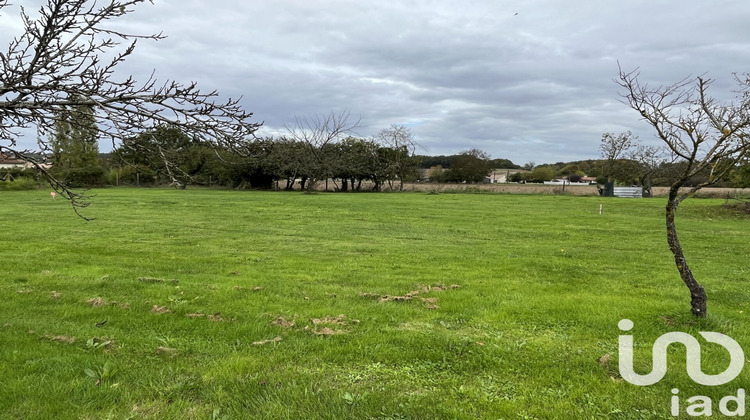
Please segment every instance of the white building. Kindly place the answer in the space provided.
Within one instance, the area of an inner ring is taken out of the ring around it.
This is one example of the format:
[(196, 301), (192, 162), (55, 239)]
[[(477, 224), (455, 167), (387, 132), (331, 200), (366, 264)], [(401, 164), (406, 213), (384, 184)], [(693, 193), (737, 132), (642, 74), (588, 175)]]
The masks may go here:
[(526, 170), (520, 169), (493, 169), (490, 174), (485, 177), (485, 182), (493, 184), (500, 183), (506, 183), (511, 176), (517, 173), (522, 173), (531, 172)]

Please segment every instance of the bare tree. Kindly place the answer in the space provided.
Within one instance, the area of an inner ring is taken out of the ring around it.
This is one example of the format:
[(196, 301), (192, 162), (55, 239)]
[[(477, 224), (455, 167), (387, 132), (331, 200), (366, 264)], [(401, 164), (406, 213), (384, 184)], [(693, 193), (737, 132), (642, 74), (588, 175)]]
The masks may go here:
[[(639, 71), (626, 72), (620, 70), (618, 84), (625, 90), (622, 94), (625, 103), (638, 112), (655, 130), (658, 137), (681, 167), (681, 171), (671, 183), (666, 208), (666, 231), (669, 248), (673, 255), (678, 272), (691, 293), (691, 311), (695, 316), (705, 317), (707, 313), (707, 298), (703, 286), (697, 282), (686, 261), (675, 227), (675, 214), (679, 204), (702, 188), (721, 180), (749, 150), (750, 136), (749, 132), (750, 126), (749, 102), (746, 96), (737, 103), (721, 103), (707, 93), (712, 81), (701, 77), (685, 79), (672, 85), (653, 88), (639, 82)], [(708, 179), (688, 188), (682, 188), (690, 178), (701, 172), (708, 172)]]
[(401, 125), (394, 124), (389, 127), (380, 131), (378, 135), (379, 142), (385, 146), (391, 149), (389, 165), (392, 173), (399, 179), (399, 190), (403, 191), (405, 178), (406, 178), (416, 171), (415, 152), (418, 146), (411, 131), (408, 127)]
[(637, 142), (636, 137), (629, 131), (618, 134), (610, 133), (603, 133), (600, 146), (600, 151), (603, 158), (608, 161), (615, 161), (624, 158), (627, 151), (631, 149)]
[(651, 177), (665, 160), (663, 148), (643, 145), (639, 142), (638, 137), (629, 131), (618, 134), (610, 133), (603, 133), (599, 150), (604, 161), (603, 166), (603, 175), (607, 177), (609, 182), (616, 180), (638, 180), (643, 189), (643, 196), (652, 197), (652, 188)]
[(295, 117), (294, 124), (287, 124), (286, 128), (291, 138), (306, 145), (311, 158), (311, 166), (308, 172), (307, 191), (314, 191), (318, 182), (331, 176), (334, 170), (333, 156), (328, 152), (332, 150), (328, 145), (336, 142), (354, 132), (361, 124), (361, 118), (352, 119), (349, 111), (345, 110), (338, 113), (332, 111), (324, 115), (314, 115), (307, 117)]
[[(146, 0), (47, 0), (34, 16), (21, 6), (20, 15), (24, 30), (15, 36), (5, 51), (0, 51), (0, 152), (9, 152), (32, 164), (45, 175), (54, 189), (73, 204), (75, 210), (88, 205), (87, 197), (54, 178), (27, 150), (19, 150), (17, 140), (22, 129), (35, 128), (38, 132), (38, 146), (44, 152), (51, 150), (47, 138), (52, 133), (61, 110), (67, 107), (89, 106), (94, 108), (100, 136), (115, 141), (138, 135), (142, 130), (162, 123), (174, 126), (210, 145), (242, 152), (242, 140), (252, 137), (261, 124), (248, 122), (253, 114), (243, 110), (238, 99), (219, 100), (217, 91), (201, 92), (195, 83), (184, 84), (170, 80), (158, 83), (153, 74), (146, 80), (139, 82), (132, 77), (117, 78), (115, 69), (133, 54), (138, 40), (159, 40), (165, 37), (161, 34), (146, 35), (126, 33), (108, 26), (109, 21), (123, 17)], [(10, 5), (7, 0), (0, 0), (0, 13)]]
[(640, 185), (642, 186), (644, 197), (653, 197), (652, 182), (652, 177), (654, 174), (666, 160), (663, 148), (652, 146), (637, 144), (628, 152), (628, 159), (637, 162), (639, 166), (637, 174), (639, 178)]

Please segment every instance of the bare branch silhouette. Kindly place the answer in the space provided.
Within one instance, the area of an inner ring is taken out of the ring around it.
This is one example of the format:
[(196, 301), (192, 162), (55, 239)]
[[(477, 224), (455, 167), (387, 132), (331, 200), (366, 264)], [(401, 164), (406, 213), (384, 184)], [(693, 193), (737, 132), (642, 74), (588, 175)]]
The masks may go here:
[[(21, 129), (34, 128), (38, 131), (38, 145), (42, 152), (50, 152), (50, 145), (46, 138), (52, 133), (60, 111), (73, 106), (94, 106), (99, 136), (115, 143), (161, 124), (170, 124), (211, 146), (244, 153), (243, 141), (252, 138), (262, 123), (249, 122), (252, 114), (241, 107), (239, 98), (222, 100), (216, 91), (202, 92), (194, 81), (186, 84), (171, 80), (158, 82), (153, 73), (144, 81), (139, 82), (132, 77), (118, 78), (115, 69), (133, 54), (138, 40), (159, 40), (165, 37), (161, 34), (132, 34), (108, 27), (108, 21), (124, 17), (145, 0), (109, 0), (102, 2), (86, 0), (47, 0), (33, 18), (22, 6), (20, 16), (25, 30), (10, 42), (6, 50), (0, 52), (0, 151), (10, 152), (36, 166), (27, 150), (16, 150)], [(51, 179), (48, 171), (42, 171), (56, 190), (77, 208), (84, 208), (89, 203), (85, 193), (75, 193), (64, 183)], [(10, 5), (7, 1), (0, 1), (0, 12)]]

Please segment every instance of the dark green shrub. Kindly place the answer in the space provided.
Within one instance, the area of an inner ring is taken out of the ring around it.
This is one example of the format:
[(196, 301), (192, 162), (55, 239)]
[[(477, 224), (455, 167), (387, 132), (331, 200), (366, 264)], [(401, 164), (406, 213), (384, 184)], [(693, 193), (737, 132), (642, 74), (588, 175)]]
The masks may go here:
[(106, 180), (106, 173), (105, 169), (99, 166), (86, 166), (88, 167), (72, 168), (61, 171), (52, 171), (53, 175), (69, 186), (75, 188), (90, 187), (101, 186), (105, 184)]
[(0, 181), (0, 191), (10, 191), (29, 190), (36, 189), (37, 183), (33, 178), (23, 177), (19, 177), (12, 180)]

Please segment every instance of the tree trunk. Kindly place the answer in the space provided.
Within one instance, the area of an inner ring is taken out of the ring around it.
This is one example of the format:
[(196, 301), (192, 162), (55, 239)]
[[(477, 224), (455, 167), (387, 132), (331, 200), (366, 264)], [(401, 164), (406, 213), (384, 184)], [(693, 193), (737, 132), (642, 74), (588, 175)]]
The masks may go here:
[(679, 186), (671, 186), (668, 201), (666, 208), (666, 221), (667, 241), (671, 252), (673, 253), (677, 269), (683, 281), (690, 291), (691, 297), (691, 311), (695, 316), (704, 317), (707, 315), (707, 297), (704, 288), (695, 279), (688, 265), (682, 250), (677, 233), (675, 223), (675, 214), (679, 203), (677, 196)]
[(303, 190), (308, 193), (312, 193), (315, 192), (319, 183), (319, 179), (318, 179), (314, 177), (310, 177), (307, 179), (306, 188)]
[(641, 178), (642, 193), (642, 197), (646, 198), (650, 198), (653, 197), (652, 185), (651, 174), (646, 174), (645, 176)]

